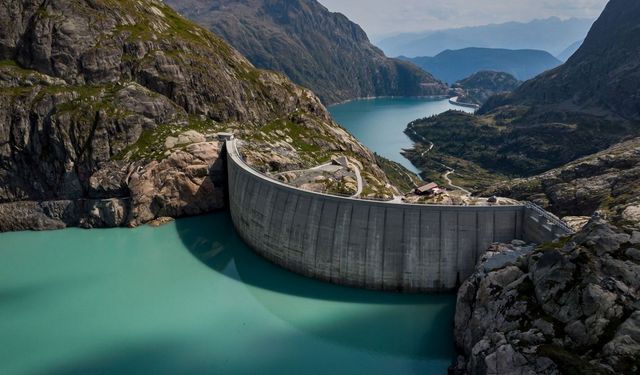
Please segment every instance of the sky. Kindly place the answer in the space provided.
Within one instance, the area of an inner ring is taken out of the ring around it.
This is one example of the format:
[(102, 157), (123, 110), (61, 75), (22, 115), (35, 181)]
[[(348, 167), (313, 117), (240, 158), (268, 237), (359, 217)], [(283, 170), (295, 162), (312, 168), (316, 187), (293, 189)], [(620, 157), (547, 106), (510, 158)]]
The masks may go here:
[(332, 11), (342, 13), (360, 25), (374, 39), (403, 32), (407, 32), (473, 26), (514, 21), (527, 21), (555, 16), (562, 18), (597, 18), (604, 8), (608, 0), (318, 0)]

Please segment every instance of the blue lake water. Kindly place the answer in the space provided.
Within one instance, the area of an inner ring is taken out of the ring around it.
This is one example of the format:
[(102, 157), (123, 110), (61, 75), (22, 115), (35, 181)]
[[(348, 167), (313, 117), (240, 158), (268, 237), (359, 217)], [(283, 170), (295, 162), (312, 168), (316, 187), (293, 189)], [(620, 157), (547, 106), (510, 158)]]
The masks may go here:
[[(203, 217), (184, 219), (159, 228), (87, 230), (71, 229), (49, 232), (0, 233), (0, 375), (52, 374), (440, 374), (444, 374), (454, 355), (453, 329), (454, 295), (403, 295), (352, 289), (310, 280), (283, 270), (260, 258), (244, 245), (235, 232), (228, 214), (221, 213)], [(330, 108), (338, 120), (365, 143), (383, 155), (402, 162), (399, 149), (411, 144), (401, 132), (409, 121), (449, 108), (447, 102), (406, 99), (382, 99), (350, 103)]]
[(451, 105), (447, 99), (403, 98), (383, 98), (377, 99), (357, 100), (329, 107), (329, 110), (338, 123), (348, 130), (361, 142), (372, 150), (389, 159), (399, 163), (415, 173), (420, 172), (411, 163), (401, 155), (401, 151), (412, 147), (413, 143), (404, 133), (407, 124), (416, 119), (432, 116), (453, 109), (473, 113), (473, 109), (464, 108)]
[(390, 374), (444, 374), (453, 356), (452, 327), (454, 295), (402, 295), (358, 290), (326, 284), (294, 275), (263, 260), (248, 249), (235, 233), (227, 213), (221, 213), (199, 218), (183, 219), (160, 228), (87, 230), (75, 229), (39, 233), (27, 232), (0, 234), (0, 374), (257, 374)]

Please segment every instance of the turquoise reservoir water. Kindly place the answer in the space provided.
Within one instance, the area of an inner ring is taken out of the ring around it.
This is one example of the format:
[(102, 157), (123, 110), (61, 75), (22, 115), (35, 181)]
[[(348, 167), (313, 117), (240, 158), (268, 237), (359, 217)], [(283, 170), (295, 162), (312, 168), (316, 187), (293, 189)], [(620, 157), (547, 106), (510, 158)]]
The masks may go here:
[(399, 295), (343, 288), (306, 279), (277, 268), (252, 253), (236, 235), (227, 214), (222, 213), (198, 218), (184, 219), (160, 228), (89, 230), (73, 229), (38, 233), (28, 232), (0, 234), (0, 374), (379, 374), (445, 374), (453, 355), (452, 328), (454, 295)]
[(387, 98), (385, 99), (357, 100), (329, 107), (329, 110), (338, 123), (348, 130), (365, 145), (382, 156), (399, 163), (415, 173), (419, 172), (411, 163), (401, 155), (401, 150), (411, 148), (413, 143), (404, 133), (407, 124), (416, 119), (432, 116), (453, 109), (473, 113), (473, 109), (464, 108), (451, 105), (447, 99), (403, 98)]
[[(0, 374), (356, 374), (445, 374), (454, 354), (452, 331), (455, 295), (400, 295), (350, 289), (303, 278), (275, 267), (250, 251), (237, 236), (226, 213), (184, 220), (159, 228), (88, 230), (72, 229), (40, 233), (28, 232), (0, 234)], [(412, 146), (403, 132), (407, 122), (452, 108), (446, 100), (404, 99), (378, 99), (352, 102), (330, 108), (336, 119), (373, 150), (412, 169), (412, 165), (400, 155), (400, 149)]]

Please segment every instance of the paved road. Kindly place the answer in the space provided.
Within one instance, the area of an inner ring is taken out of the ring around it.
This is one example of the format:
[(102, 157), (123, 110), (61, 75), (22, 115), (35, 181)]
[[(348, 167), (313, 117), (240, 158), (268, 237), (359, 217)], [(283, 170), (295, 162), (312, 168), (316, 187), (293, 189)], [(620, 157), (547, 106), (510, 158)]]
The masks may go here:
[(357, 183), (357, 192), (351, 197), (358, 197), (362, 194), (363, 190), (363, 179), (361, 175), (361, 172), (358, 166), (354, 164), (350, 163), (349, 165), (354, 169), (356, 175)]
[(459, 97), (456, 96), (449, 99), (449, 103), (455, 106), (463, 107), (468, 108), (472, 108), (476, 110), (477, 110), (481, 107), (479, 105), (471, 103), (463, 103), (458, 101)]
[[(455, 169), (452, 168), (442, 163), (437, 163), (442, 165), (447, 171), (443, 176), (448, 185), (454, 189), (461, 190), (466, 196), (471, 196), (471, 192), (459, 186), (453, 184), (448, 175), (455, 174)], [(434, 143), (428, 140), (424, 137), (418, 134), (414, 129), (409, 129), (415, 136), (419, 138), (425, 143), (429, 143), (429, 148), (425, 151), (421, 153), (421, 157), (424, 157), (428, 153), (434, 148)]]

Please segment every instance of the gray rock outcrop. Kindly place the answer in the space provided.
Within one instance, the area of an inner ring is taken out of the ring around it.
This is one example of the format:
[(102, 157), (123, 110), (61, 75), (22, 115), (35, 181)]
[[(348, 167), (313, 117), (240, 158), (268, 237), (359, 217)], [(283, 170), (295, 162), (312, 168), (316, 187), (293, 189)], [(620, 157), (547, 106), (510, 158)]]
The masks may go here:
[(460, 357), (451, 372), (457, 374), (629, 374), (640, 372), (640, 252), (638, 248), (640, 232), (627, 233), (599, 218), (594, 218), (585, 228), (572, 237), (536, 248), (495, 245), (483, 257), (474, 274), (462, 286), (458, 294), (455, 335)]
[(540, 175), (524, 179), (513, 179), (488, 189), (482, 194), (503, 196), (521, 200), (532, 201), (561, 216), (570, 215), (583, 215), (590, 216), (597, 210), (601, 210), (610, 216), (628, 221), (640, 222), (640, 183), (640, 138), (634, 138), (616, 145), (606, 150), (580, 159), (559, 168), (551, 170)]

